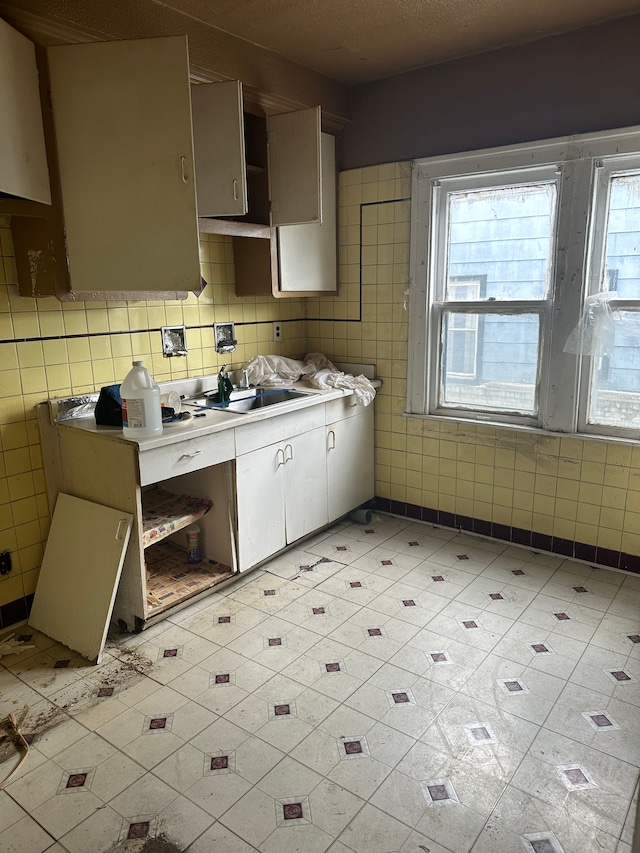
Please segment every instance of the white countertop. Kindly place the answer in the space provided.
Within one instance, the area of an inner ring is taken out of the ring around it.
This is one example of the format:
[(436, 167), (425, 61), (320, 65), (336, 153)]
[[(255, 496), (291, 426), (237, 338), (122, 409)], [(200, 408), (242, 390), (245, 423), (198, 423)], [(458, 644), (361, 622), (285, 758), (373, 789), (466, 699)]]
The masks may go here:
[[(143, 451), (174, 444), (187, 439), (195, 438), (252, 423), (273, 418), (332, 400), (353, 396), (352, 389), (317, 389), (302, 380), (288, 387), (307, 392), (308, 397), (300, 398), (261, 409), (244, 413), (205, 409), (183, 405), (183, 411), (203, 412), (205, 416), (164, 425), (162, 435), (136, 440), (125, 438), (122, 428), (96, 425), (94, 415), (57, 422), (59, 426), (71, 429), (78, 429), (105, 437), (110, 440), (125, 441), (138, 444)], [(190, 398), (210, 388), (216, 388), (217, 376), (207, 376), (196, 379), (182, 380), (160, 384), (161, 393), (172, 391)], [(380, 386), (380, 381), (373, 380), (373, 385)]]

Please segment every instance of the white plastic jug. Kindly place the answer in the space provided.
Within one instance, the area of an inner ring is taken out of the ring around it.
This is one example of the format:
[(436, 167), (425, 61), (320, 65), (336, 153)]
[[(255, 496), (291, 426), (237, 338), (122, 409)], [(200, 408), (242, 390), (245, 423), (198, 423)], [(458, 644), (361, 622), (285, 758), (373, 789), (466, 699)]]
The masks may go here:
[(133, 366), (121, 384), (120, 391), (122, 402), (123, 432), (126, 437), (136, 439), (155, 436), (162, 433), (162, 417), (160, 393), (159, 387), (144, 366), (143, 361), (134, 361)]

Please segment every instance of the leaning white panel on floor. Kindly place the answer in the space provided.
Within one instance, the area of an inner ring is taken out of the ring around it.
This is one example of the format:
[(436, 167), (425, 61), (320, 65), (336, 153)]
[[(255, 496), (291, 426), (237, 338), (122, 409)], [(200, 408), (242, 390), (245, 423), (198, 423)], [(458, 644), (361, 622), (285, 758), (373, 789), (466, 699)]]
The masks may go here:
[(32, 627), (78, 652), (91, 661), (100, 662), (106, 638), (133, 520), (131, 514), (61, 493), (57, 499), (29, 621)]

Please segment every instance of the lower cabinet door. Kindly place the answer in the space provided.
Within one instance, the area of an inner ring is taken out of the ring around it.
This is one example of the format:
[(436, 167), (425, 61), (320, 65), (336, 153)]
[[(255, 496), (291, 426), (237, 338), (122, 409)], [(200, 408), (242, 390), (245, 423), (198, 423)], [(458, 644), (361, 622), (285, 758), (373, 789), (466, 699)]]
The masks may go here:
[(327, 479), (325, 437), (325, 428), (321, 427), (290, 439), (283, 445), (286, 463), (284, 471), (285, 477), (285, 508), (287, 545), (327, 524), (328, 519), (327, 504)]
[(329, 522), (337, 519), (374, 497), (374, 430), (373, 407), (371, 404), (358, 414), (333, 423), (327, 426), (327, 450), (328, 502)]
[(328, 523), (325, 427), (320, 427), (281, 442), (245, 454), (236, 458), (236, 476), (238, 523), (238, 560), (240, 571), (248, 569), (267, 559), (290, 544)]
[(281, 444), (274, 444), (237, 457), (236, 462), (237, 504), (238, 518), (238, 560), (240, 572), (250, 568), (283, 548), (287, 545), (285, 522), (285, 482), (284, 471), (285, 465), (284, 450)]

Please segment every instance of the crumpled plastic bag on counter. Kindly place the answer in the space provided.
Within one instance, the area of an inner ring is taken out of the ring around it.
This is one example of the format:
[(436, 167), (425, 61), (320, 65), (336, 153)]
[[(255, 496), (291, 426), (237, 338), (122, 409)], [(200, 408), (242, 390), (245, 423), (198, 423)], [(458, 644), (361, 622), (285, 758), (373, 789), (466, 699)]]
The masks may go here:
[(376, 392), (370, 380), (363, 375), (355, 376), (341, 372), (321, 353), (310, 353), (302, 361), (276, 355), (256, 356), (246, 365), (248, 379), (251, 385), (287, 387), (301, 378), (312, 386), (320, 389), (343, 388), (352, 390), (357, 404), (365, 406), (372, 402)]

